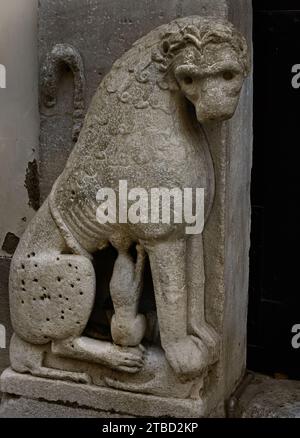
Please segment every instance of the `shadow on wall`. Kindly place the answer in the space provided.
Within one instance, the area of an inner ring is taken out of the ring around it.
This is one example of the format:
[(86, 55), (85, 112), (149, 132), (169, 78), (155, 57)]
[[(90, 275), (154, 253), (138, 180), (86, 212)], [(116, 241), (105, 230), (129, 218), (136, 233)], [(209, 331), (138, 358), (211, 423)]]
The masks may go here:
[(10, 339), (12, 334), (12, 330), (9, 313), (8, 292), (8, 283), (10, 262), (10, 258), (6, 257), (0, 257), (0, 375), (9, 364), (9, 352), (8, 348)]

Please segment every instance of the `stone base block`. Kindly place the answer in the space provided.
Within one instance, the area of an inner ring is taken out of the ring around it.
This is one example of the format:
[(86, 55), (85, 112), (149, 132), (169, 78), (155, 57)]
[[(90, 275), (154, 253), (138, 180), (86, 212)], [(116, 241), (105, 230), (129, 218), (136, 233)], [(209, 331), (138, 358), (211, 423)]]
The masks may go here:
[[(30, 399), (23, 397), (8, 395), (4, 395), (0, 407), (0, 418), (76, 418), (122, 418), (124, 416), (109, 412), (81, 408), (75, 403), (71, 405), (61, 404), (52, 402), (48, 402), (40, 400)], [(130, 416), (126, 417), (130, 419)]]
[[(97, 386), (39, 378), (28, 375), (16, 373), (8, 367), (1, 376), (1, 390), (4, 394), (0, 413), (1, 417), (14, 416), (21, 417), (25, 416), (44, 417), (52, 416), (61, 417), (67, 416), (84, 417), (104, 417), (111, 418), (113, 412), (119, 417), (146, 417), (200, 418), (205, 416), (205, 405), (202, 400), (166, 398), (127, 392)], [(214, 416), (218, 416), (218, 408), (214, 412)]]

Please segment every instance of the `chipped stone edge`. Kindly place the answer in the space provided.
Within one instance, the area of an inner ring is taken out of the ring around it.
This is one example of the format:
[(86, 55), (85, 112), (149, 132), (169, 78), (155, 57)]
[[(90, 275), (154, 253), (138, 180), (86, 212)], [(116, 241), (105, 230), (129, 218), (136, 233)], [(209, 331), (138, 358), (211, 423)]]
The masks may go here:
[(11, 368), (7, 368), (0, 377), (0, 390), (5, 394), (15, 395), (33, 399), (69, 404), (77, 404), (81, 408), (89, 408), (97, 410), (115, 413), (126, 415), (154, 417), (175, 417), (200, 418), (205, 415), (205, 405), (202, 400), (188, 400), (165, 398), (122, 391), (116, 391), (112, 389), (69, 382), (57, 381), (34, 377), (14, 372)]

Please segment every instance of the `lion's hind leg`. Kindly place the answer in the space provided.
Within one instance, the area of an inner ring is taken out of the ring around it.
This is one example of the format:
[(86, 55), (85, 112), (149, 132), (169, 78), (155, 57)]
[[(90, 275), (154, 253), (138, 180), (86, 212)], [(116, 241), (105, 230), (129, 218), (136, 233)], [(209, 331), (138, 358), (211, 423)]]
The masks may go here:
[(86, 257), (69, 254), (42, 253), (36, 252), (28, 258), (14, 258), (12, 265), (10, 279), (10, 300), (12, 324), (15, 332), (29, 343), (36, 344), (45, 344), (51, 340), (66, 339), (72, 336), (80, 336), (86, 326), (92, 310), (95, 296), (95, 275), (92, 263)]
[(78, 383), (89, 383), (90, 379), (87, 374), (78, 372), (72, 372), (45, 367), (43, 364), (45, 355), (49, 349), (49, 345), (37, 345), (31, 344), (23, 340), (15, 334), (12, 337), (10, 347), (10, 356), (11, 366), (13, 370), (19, 373), (27, 373), (37, 377), (68, 381), (72, 381)]

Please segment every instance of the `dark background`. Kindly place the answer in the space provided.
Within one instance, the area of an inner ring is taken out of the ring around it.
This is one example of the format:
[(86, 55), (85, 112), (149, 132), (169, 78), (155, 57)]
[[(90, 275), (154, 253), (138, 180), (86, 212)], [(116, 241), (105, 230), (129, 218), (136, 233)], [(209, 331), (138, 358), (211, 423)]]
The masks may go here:
[(254, 0), (254, 150), (252, 180), (252, 223), (250, 265), (249, 309), (248, 326), (248, 369), (271, 374), (279, 373), (295, 379), (300, 379), (300, 349), (296, 350), (292, 348), (291, 341), (293, 335), (290, 331), (295, 324), (300, 324), (300, 291), (299, 284), (300, 262), (300, 180), (300, 153), (300, 89), (292, 88), (292, 66), (300, 63), (300, 1), (270, 1)]

